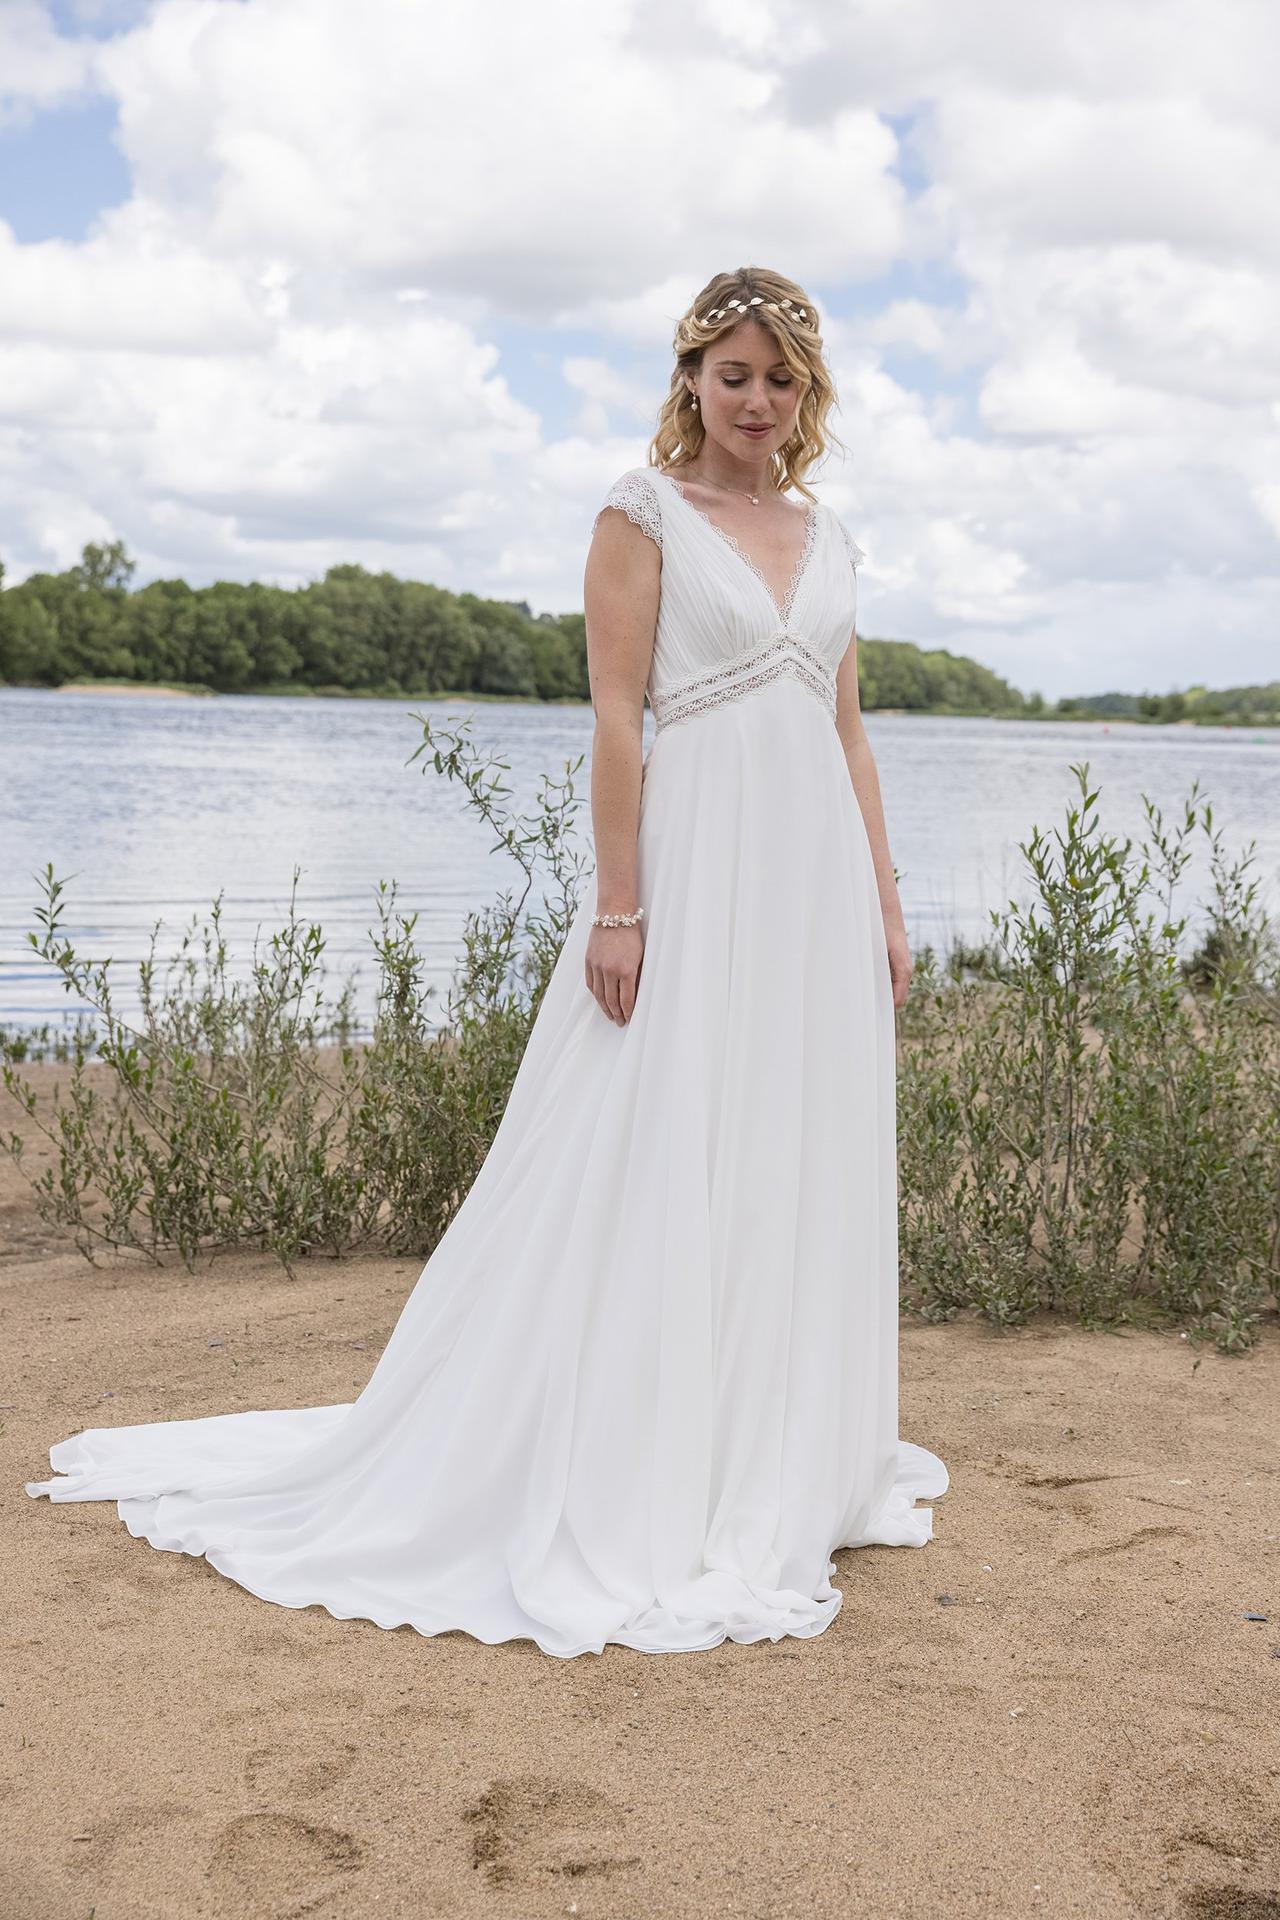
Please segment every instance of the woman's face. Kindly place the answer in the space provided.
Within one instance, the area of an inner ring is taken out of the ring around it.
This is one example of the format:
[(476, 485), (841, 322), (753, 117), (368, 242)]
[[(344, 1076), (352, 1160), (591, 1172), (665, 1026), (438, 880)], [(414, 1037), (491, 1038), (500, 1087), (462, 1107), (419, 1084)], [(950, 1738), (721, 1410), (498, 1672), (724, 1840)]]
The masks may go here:
[[(769, 331), (753, 321), (742, 321), (705, 351), (700, 371), (685, 380), (698, 395), (700, 416), (708, 436), (731, 457), (755, 463), (771, 455), (787, 442), (794, 430), (802, 391), (778, 352), (777, 341)], [(747, 431), (758, 426), (764, 431)]]

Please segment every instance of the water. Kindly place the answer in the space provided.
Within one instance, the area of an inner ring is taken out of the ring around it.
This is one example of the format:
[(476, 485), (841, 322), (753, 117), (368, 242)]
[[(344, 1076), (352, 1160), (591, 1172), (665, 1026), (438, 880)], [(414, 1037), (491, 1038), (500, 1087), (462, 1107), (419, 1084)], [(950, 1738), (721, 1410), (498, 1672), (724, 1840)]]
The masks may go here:
[[(365, 1017), (373, 1004), (377, 882), (396, 880), (400, 910), (419, 913), (415, 934), (441, 1009), (468, 913), (524, 878), (458, 784), (435, 772), (428, 755), (406, 764), (423, 736), (415, 705), (439, 732), (468, 721), (476, 748), (509, 764), (503, 808), (535, 811), (543, 772), (556, 782), (579, 754), (577, 836), (590, 865), (591, 707), (258, 697), (186, 698), (0, 688), (0, 1024), (24, 1026), (75, 1018), (57, 971), (28, 947), (45, 864), (68, 883), (61, 929), (82, 957), (111, 958), (116, 1009), (127, 1017), (137, 1004), (137, 967), (158, 919), (157, 961), (176, 949), (182, 930), (223, 892), (223, 925), (239, 977), (247, 972), (255, 930), (263, 943), (286, 918), (295, 864), (299, 918), (322, 925), (332, 992), (353, 967)], [(1280, 731), (1017, 722), (868, 714), (867, 719), (911, 944), (981, 939), (989, 932), (988, 911), (1028, 892), (1017, 842), (1061, 823), (1075, 788), (1070, 763), (1088, 759), (1105, 829), (1140, 835), (1144, 791), (1175, 821), (1197, 777), (1231, 851), (1257, 840), (1257, 871), (1272, 912), (1280, 894)], [(1208, 864), (1200, 856), (1181, 903), (1202, 897)]]

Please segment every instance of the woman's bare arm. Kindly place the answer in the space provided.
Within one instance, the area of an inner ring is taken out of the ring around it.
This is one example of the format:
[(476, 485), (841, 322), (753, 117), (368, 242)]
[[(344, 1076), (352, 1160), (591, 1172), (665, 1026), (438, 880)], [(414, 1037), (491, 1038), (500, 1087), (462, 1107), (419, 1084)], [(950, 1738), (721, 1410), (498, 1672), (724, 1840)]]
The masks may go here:
[(836, 724), (872, 852), (893, 985), (894, 1006), (899, 1009), (905, 1002), (913, 969), (899, 893), (889, 847), (877, 768), (861, 715), (857, 665), (857, 640), (855, 631), (836, 672), (837, 709)]
[[(587, 557), (584, 585), (588, 671), (595, 720), (591, 766), (591, 796), (596, 865), (596, 911), (603, 914), (633, 913), (637, 905), (637, 858), (642, 769), (644, 691), (650, 669), (658, 616), (661, 556), (658, 546), (617, 508), (607, 508), (600, 515)], [(618, 1024), (626, 1024), (634, 1007), (644, 943), (642, 922), (634, 927), (591, 928), (585, 959), (586, 983), (606, 1014)]]

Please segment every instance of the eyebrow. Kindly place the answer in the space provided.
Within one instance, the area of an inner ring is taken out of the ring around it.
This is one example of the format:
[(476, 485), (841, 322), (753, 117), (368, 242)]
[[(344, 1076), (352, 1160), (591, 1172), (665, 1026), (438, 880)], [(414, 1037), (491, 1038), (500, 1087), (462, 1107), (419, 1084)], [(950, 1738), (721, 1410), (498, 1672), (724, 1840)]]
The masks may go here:
[[(750, 363), (741, 360), (727, 359), (716, 362), (717, 365), (724, 367), (743, 367), (750, 370)], [(774, 362), (768, 370), (770, 371), (778, 367), (786, 367), (787, 363), (780, 359)]]

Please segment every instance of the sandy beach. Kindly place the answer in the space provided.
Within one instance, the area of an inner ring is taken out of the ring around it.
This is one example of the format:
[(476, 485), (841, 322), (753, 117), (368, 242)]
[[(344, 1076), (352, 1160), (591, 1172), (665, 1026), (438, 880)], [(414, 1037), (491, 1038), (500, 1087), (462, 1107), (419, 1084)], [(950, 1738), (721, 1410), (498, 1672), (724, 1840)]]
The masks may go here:
[(190, 698), (215, 697), (212, 689), (198, 691), (194, 689), (157, 685), (141, 682), (121, 682), (117, 683), (95, 682), (82, 683), (65, 682), (56, 690), (62, 693), (71, 693), (107, 696), (120, 695), (185, 699)]
[(5, 1623), (2, 1920), (198, 1920), (204, 1916), (496, 1916), (636, 1920), (640, 1916), (1128, 1916), (1261, 1920), (1280, 1911), (1280, 1332), (1273, 1317), (1251, 1355), (1226, 1359), (1175, 1334), (1094, 1335), (1050, 1317), (1005, 1334), (973, 1321), (902, 1327), (901, 1432), (941, 1453), (953, 1475), (925, 1549), (865, 1549), (836, 1556), (843, 1609), (821, 1637), (654, 1657), (622, 1649), (556, 1662), (526, 1642), (493, 1646), (267, 1606), (200, 1562), (131, 1539), (110, 1503), (56, 1507), (27, 1498), (23, 1482), (46, 1476), (49, 1444), (85, 1427), (353, 1398), (367, 1378), (422, 1263), (384, 1258), (305, 1262), (295, 1282), (262, 1255), (224, 1257), (194, 1273), (121, 1256), (97, 1270), (37, 1219), (9, 1160), (0, 1163)]

